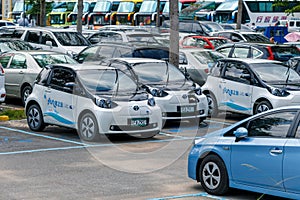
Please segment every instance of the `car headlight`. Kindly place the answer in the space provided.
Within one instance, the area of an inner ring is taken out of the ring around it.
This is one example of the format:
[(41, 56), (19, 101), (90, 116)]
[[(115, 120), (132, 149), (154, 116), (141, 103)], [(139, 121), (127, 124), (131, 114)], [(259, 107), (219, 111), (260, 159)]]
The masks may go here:
[(168, 95), (166, 92), (160, 89), (156, 88), (149, 88), (149, 92), (152, 96), (157, 97), (163, 97)]
[(95, 100), (95, 104), (100, 107), (103, 108), (111, 108), (112, 106), (112, 101), (110, 100), (100, 98), (96, 97)]
[(149, 97), (148, 100), (148, 105), (151, 106), (155, 106), (155, 99), (153, 97)]
[(291, 94), (284, 89), (276, 88), (269, 86), (267, 88), (269, 92), (275, 96), (284, 97), (289, 96), (287, 95)]

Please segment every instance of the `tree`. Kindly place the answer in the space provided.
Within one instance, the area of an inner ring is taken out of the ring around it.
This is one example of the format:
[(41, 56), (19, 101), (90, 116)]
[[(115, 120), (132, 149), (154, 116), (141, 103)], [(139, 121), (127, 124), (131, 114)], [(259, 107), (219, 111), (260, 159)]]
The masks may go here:
[(32, 8), (25, 13), (28, 15), (35, 16), (34, 18), (38, 19), (37, 20), (37, 25), (42, 26), (46, 26), (46, 14), (52, 11), (52, 6), (53, 2), (47, 2), (44, 0), (28, 0), (24, 2), (27, 4), (32, 5)]
[(275, 7), (282, 7), (286, 8), (285, 11), (287, 13), (293, 15), (294, 12), (300, 12), (300, 2), (295, 0), (295, 2), (297, 2), (297, 5), (292, 7), (289, 6), (289, 3), (292, 1), (286, 0), (274, 0), (275, 3), (272, 5)]

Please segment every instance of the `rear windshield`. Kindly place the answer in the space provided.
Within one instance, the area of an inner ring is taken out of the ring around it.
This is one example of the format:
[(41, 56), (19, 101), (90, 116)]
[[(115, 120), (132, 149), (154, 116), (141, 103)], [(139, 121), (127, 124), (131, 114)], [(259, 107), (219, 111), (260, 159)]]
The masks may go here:
[(64, 46), (88, 46), (89, 44), (88, 40), (85, 38), (84, 37), (84, 36), (77, 32), (54, 32), (54, 34), (57, 38), (60, 43)]
[(274, 46), (273, 45), (272, 50), (275, 60), (286, 61), (290, 59), (291, 57), (300, 56), (300, 52), (298, 48), (293, 46), (279, 47), (281, 46)]
[(261, 34), (243, 34), (243, 35), (246, 39), (248, 42), (253, 42), (266, 43), (270, 43), (269, 39), (263, 35)]

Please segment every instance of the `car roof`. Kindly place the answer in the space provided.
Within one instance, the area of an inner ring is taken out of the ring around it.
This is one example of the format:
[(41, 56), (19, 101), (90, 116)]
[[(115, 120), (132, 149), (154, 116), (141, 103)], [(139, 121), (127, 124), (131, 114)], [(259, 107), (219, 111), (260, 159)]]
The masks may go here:
[(110, 69), (115, 69), (117, 68), (106, 66), (107, 65), (103, 65), (92, 63), (84, 63), (84, 65), (82, 64), (53, 64), (48, 66), (51, 68), (56, 68), (63, 67), (73, 69), (75, 71), (79, 71), (90, 70), (99, 69), (103, 70)]
[(141, 63), (165, 63), (166, 61), (156, 59), (148, 58), (114, 58), (109, 60), (116, 60), (126, 62), (130, 64)]
[(250, 64), (265, 63), (282, 63), (282, 62), (275, 60), (261, 59), (245, 58), (223, 58), (219, 60), (222, 61), (226, 60), (231, 61), (235, 61), (244, 62)]
[(43, 31), (58, 32), (77, 32), (77, 31), (73, 29), (58, 28), (50, 27), (52, 28), (48, 27), (22, 27), (22, 29), (27, 30), (34, 30)]

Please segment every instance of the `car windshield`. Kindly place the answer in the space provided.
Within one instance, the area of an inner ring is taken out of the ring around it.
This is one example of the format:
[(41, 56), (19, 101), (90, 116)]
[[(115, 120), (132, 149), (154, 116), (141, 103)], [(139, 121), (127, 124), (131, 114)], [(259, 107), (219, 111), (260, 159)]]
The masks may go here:
[(289, 67), (279, 63), (257, 63), (251, 65), (256, 72), (257, 74), (264, 82), (269, 83), (300, 83), (300, 75), (294, 70), (290, 68)]
[(32, 56), (34, 59), (42, 69), (44, 67), (47, 65), (52, 64), (76, 64), (77, 62), (67, 55), (61, 54), (37, 54)]
[(228, 43), (229, 40), (225, 39), (209, 39), (209, 40), (213, 45), (215, 48), (227, 43)]
[(89, 44), (88, 40), (83, 36), (77, 32), (54, 32), (54, 34), (57, 38), (60, 43), (64, 46), (88, 46)]
[(147, 84), (147, 83), (154, 84), (163, 84), (171, 82), (178, 83), (178, 82), (182, 83), (185, 81), (185, 77), (181, 71), (176, 67), (173, 65), (166, 63), (168, 62), (164, 62), (162, 63), (139, 63), (133, 66), (133, 69), (136, 74), (141, 82)]
[(33, 50), (34, 48), (29, 44), (24, 42), (18, 41), (7, 41), (3, 42), (0, 42), (0, 52), (5, 52), (13, 50)]
[(149, 34), (129, 34), (131, 35), (127, 35), (127, 38), (129, 42), (141, 42), (154, 43), (158, 43), (156, 39), (155, 39), (153, 35)]
[(270, 43), (269, 39), (263, 35), (261, 34), (252, 34), (246, 33), (248, 34), (243, 34), (244, 38), (245, 37), (248, 42), (253, 42), (266, 43)]
[(129, 76), (125, 75), (122, 71), (113, 69), (105, 69), (107, 70), (100, 69), (95, 69), (89, 70), (85, 69), (78, 72), (78, 77), (89, 91), (94, 94), (111, 94), (115, 96), (126, 93), (126, 94), (135, 92), (137, 89), (136, 81), (135, 83)]

